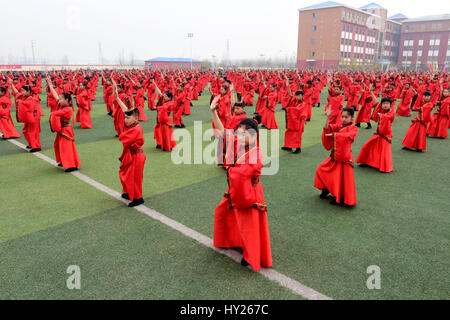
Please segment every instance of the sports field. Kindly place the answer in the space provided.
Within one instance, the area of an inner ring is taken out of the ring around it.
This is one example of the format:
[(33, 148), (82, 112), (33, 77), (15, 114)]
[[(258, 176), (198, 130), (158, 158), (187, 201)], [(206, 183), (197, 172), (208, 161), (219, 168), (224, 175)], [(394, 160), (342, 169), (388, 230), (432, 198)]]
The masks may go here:
[[(76, 144), (82, 164), (79, 172), (69, 174), (8, 141), (0, 141), (0, 299), (303, 299), (312, 297), (295, 292), (264, 274), (255, 272), (189, 236), (135, 209), (129, 208), (121, 201), (80, 178), (87, 177), (115, 192), (121, 192), (118, 170), (122, 146), (115, 136), (112, 118), (107, 116), (100, 86), (92, 110), (93, 130), (82, 130), (75, 124)], [(319, 198), (319, 191), (313, 187), (315, 167), (330, 154), (321, 145), (321, 132), (324, 120), (323, 108), (313, 108), (313, 119), (305, 128), (303, 147), (300, 156), (279, 150), (279, 172), (275, 175), (262, 177), (268, 208), (274, 271), (331, 299), (449, 299), (448, 273), (450, 269), (448, 184), (450, 179), (448, 164), (450, 153), (448, 140), (428, 139), (426, 152), (419, 153), (401, 150), (401, 143), (411, 119), (398, 117), (393, 125), (393, 150), (394, 172), (385, 175), (373, 169), (354, 167), (358, 201), (356, 208), (334, 206)], [(224, 170), (209, 164), (174, 165), (169, 153), (156, 149), (153, 135), (156, 113), (145, 108), (149, 121), (143, 123), (146, 141), (144, 149), (147, 156), (143, 189), (146, 206), (182, 225), (182, 230), (193, 230), (197, 238), (203, 236), (207, 243), (213, 236), (214, 210), (224, 194), (227, 184)], [(205, 129), (210, 128), (209, 93), (195, 101), (190, 116), (183, 118), (187, 128), (193, 132), (194, 121), (202, 121)], [(42, 155), (54, 159), (53, 145), (54, 137), (48, 126), (49, 110), (46, 106), (46, 95), (41, 95), (41, 103), (45, 111), (41, 126)], [(75, 264), (81, 268), (81, 290), (69, 290), (66, 285), (67, 267)], [(368, 266), (379, 265), (381, 272), (381, 289), (369, 290), (366, 285)], [(352, 148), (355, 157), (376, 128), (365, 130), (364, 123)], [(279, 109), (277, 116), (280, 133), (281, 148), (284, 132), (284, 113)], [(247, 115), (253, 115), (254, 107), (247, 107)], [(322, 94), (322, 107), (326, 102), (326, 90)], [(14, 141), (27, 144), (22, 138)], [(21, 124), (15, 124), (21, 133)]]

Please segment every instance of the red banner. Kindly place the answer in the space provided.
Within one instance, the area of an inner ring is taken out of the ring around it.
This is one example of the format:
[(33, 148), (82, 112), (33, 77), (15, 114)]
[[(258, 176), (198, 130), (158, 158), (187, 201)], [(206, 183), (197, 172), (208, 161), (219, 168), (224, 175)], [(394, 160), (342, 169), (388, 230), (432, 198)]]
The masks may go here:
[(23, 67), (20, 65), (0, 65), (0, 69), (20, 69)]

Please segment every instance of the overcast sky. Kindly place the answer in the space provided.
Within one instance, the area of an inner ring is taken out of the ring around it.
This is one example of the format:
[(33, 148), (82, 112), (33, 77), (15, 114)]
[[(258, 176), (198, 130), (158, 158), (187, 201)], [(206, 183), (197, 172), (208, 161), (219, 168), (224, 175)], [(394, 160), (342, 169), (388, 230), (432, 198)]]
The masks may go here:
[[(35, 52), (37, 59), (55, 60), (61, 63), (61, 58), (67, 54), (70, 63), (99, 63), (99, 41), (102, 46), (103, 56), (111, 62), (116, 62), (122, 51), (128, 60), (132, 54), (138, 59), (147, 59), (155, 57), (190, 57), (190, 43), (186, 33), (193, 32), (193, 57), (199, 59), (212, 59), (213, 54), (219, 60), (226, 55), (227, 40), (229, 40), (230, 58), (259, 58), (262, 53), (266, 57), (292, 55), (296, 53), (298, 20), (298, 9), (324, 1), (272, 0), (193, 0), (189, 1), (175, 0), (149, 1), (125, 0), (24, 0), (18, 1), (8, 0), (3, 2), (0, 26), (2, 33), (0, 49), (0, 64), (8, 63), (8, 55), (31, 57), (31, 39), (35, 44)], [(388, 15), (393, 15), (400, 12), (409, 17), (413, 17), (450, 12), (450, 1), (431, 0), (427, 1), (413, 0), (377, 0), (376, 3), (388, 9)], [(355, 7), (360, 7), (372, 1), (349, 0), (340, 2)]]

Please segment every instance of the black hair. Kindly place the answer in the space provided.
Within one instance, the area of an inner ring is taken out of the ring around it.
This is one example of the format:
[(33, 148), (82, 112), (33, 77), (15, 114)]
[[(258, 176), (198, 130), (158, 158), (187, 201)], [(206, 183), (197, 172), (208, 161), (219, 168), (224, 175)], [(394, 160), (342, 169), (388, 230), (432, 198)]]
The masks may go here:
[(384, 97), (383, 99), (382, 97), (381, 104), (383, 104), (385, 102), (389, 102), (391, 105), (393, 101), (392, 100), (390, 97)]
[(173, 99), (173, 94), (170, 90), (166, 90), (164, 94), (168, 96), (166, 97), (169, 97), (169, 99)]
[(0, 92), (6, 93), (6, 88), (4, 87), (0, 87)]
[(244, 107), (244, 104), (241, 102), (237, 102), (233, 105), (236, 107)]
[(31, 94), (32, 94), (32, 90), (30, 86), (29, 85), (26, 85), (22, 86), (22, 90), (23, 89), (27, 91)]
[(423, 96), (431, 96), (431, 92), (428, 90), (426, 90), (423, 94)]
[(136, 108), (133, 109), (129, 111), (124, 112), (124, 114), (128, 116), (132, 116), (134, 115), (139, 118), (140, 114), (139, 110)]
[(239, 127), (245, 127), (246, 130), (254, 129), (250, 131), (251, 133), (253, 132), (257, 134), (258, 134), (258, 124), (255, 120), (250, 118), (246, 118), (246, 119), (241, 120), (238, 126)]
[(70, 94), (66, 92), (62, 92), (61, 95), (63, 95), (64, 99), (68, 101), (69, 105), (70, 104), (72, 103), (72, 99)]
[(296, 90), (295, 95), (304, 95), (304, 92), (300, 90), (298, 91), (297, 92)]
[(354, 116), (354, 112), (355, 112), (354, 108), (348, 107), (344, 107), (346, 108), (343, 108), (342, 112), (348, 112), (350, 115), (351, 116), (353, 117)]
[(309, 80), (305, 83), (308, 85), (312, 85), (312, 81), (310, 80)]

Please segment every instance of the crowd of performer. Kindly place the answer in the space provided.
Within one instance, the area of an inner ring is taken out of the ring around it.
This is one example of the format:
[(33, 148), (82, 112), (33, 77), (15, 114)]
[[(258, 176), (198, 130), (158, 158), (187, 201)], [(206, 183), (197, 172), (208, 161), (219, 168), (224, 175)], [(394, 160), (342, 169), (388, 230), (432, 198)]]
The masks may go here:
[[(241, 247), (243, 251), (242, 265), (252, 265), (255, 270), (272, 265), (266, 203), (260, 178), (263, 161), (258, 139), (260, 129), (270, 130), (278, 129), (276, 109), (279, 104), (285, 113), (284, 150), (296, 154), (302, 153), (302, 136), (313, 116), (313, 108), (323, 108), (326, 118), (322, 134), (322, 145), (332, 153), (317, 167), (314, 186), (321, 191), (320, 198), (329, 199), (331, 193), (331, 203), (352, 206), (357, 204), (352, 146), (360, 128), (372, 129), (371, 121), (378, 123), (374, 134), (363, 146), (355, 162), (363, 166), (373, 167), (384, 173), (393, 171), (391, 146), (392, 140), (392, 126), (396, 116), (411, 117), (411, 112), (417, 112), (402, 142), (403, 150), (426, 151), (427, 136), (446, 139), (449, 127), (450, 95), (450, 75), (445, 73), (394, 72), (390, 73), (353, 71), (321, 72), (282, 70), (151, 71), (145, 70), (106, 70), (101, 72), (83, 71), (60, 71), (47, 74), (33, 72), (7, 73), (0, 74), (0, 129), (3, 139), (20, 138), (10, 113), (15, 104), (16, 121), (23, 123), (22, 133), (30, 153), (40, 151), (41, 118), (44, 114), (39, 96), (42, 92), (43, 78), (46, 82), (46, 105), (50, 110), (50, 128), (56, 135), (54, 146), (56, 161), (67, 172), (77, 171), (81, 164), (76, 147), (73, 127), (76, 121), (82, 129), (91, 129), (95, 124), (90, 115), (99, 83), (103, 88), (103, 100), (117, 138), (123, 145), (119, 175), (123, 189), (122, 198), (129, 200), (130, 207), (143, 204), (142, 191), (143, 172), (146, 159), (143, 149), (145, 132), (139, 122), (149, 121), (144, 109), (155, 111), (156, 124), (153, 133), (157, 149), (170, 153), (176, 146), (173, 130), (185, 127), (183, 119), (191, 114), (192, 103), (207, 91), (211, 93), (210, 103), (212, 124), (218, 139), (218, 164), (226, 169), (228, 188), (223, 199), (215, 211), (214, 246), (222, 248)], [(255, 111), (251, 116), (247, 115), (245, 108), (255, 105)], [(321, 104), (321, 96), (326, 88), (326, 105)]]

